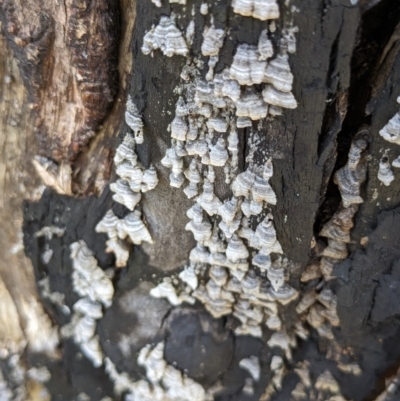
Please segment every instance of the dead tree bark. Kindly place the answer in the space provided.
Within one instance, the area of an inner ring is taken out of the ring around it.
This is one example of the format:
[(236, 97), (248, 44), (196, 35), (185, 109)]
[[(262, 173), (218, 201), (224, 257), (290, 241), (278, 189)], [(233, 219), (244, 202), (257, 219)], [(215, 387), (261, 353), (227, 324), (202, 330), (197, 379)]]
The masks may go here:
[[(400, 95), (400, 4), (387, 0), (231, 1), (135, 1), (119, 0), (17, 1), (1, 0), (1, 60), (0, 205), (2, 256), (0, 263), (0, 399), (25, 400), (53, 399), (58, 400), (322, 400), (387, 401), (399, 399), (396, 378), (399, 362), (400, 213), (400, 129), (397, 99)], [(231, 221), (193, 197), (188, 199), (186, 172), (194, 158), (190, 146), (203, 140), (210, 155), (220, 137), (226, 141), (229, 159), (210, 170), (210, 161), (198, 156), (201, 178), (192, 188), (213, 187), (215, 205), (236, 198), (239, 207)], [(154, 188), (141, 176), (137, 184), (130, 164), (130, 181), (115, 167), (137, 159), (142, 167), (135, 165), (135, 174), (157, 174), (158, 183)], [(257, 179), (274, 193), (277, 201), (257, 202), (253, 182)], [(268, 89), (287, 98), (292, 91), (297, 107), (282, 108), (267, 96)], [(163, 351), (155, 371), (162, 375), (156, 380), (144, 354), (149, 348)], [(268, 253), (258, 232), (263, 223), (277, 239)], [(235, 190), (236, 177), (245, 170), (254, 178), (248, 189)], [(237, 279), (239, 290), (229, 290), (225, 282), (214, 287), (217, 273)], [(184, 287), (181, 274), (184, 269), (197, 277), (199, 288)], [(201, 229), (213, 236), (203, 241), (190, 224), (200, 212)], [(279, 84), (264, 70), (281, 59)], [(120, 223), (107, 231), (98, 228), (107, 213)], [(128, 181), (128, 199), (112, 186), (122, 177)], [(126, 226), (127, 216), (145, 233), (139, 240)], [(86, 252), (91, 252), (96, 264), (86, 253), (89, 269), (79, 273), (79, 259)], [(189, 125), (179, 142), (173, 121)], [(271, 54), (263, 56), (259, 43), (265, 32)], [(236, 260), (228, 255), (235, 242), (243, 254)], [(160, 295), (160, 283), (176, 292), (169, 297)], [(227, 96), (221, 85), (237, 87), (240, 91)], [(192, 121), (198, 124), (199, 133), (189, 140)], [(207, 261), (194, 258), (193, 249), (207, 254)], [(203, 49), (209, 27), (212, 50)], [(242, 367), (255, 362), (257, 357), (261, 371)], [(255, 178), (272, 165), (273, 175)], [(268, 268), (253, 261), (258, 253)], [(253, 292), (245, 285), (252, 280), (258, 287)], [(237, 130), (238, 143), (233, 147), (232, 132)], [(197, 392), (186, 397), (190, 383)], [(269, 106), (268, 116), (255, 115)], [(246, 59), (238, 62), (241, 45)], [(169, 385), (164, 369), (175, 379)], [(236, 62), (239, 66), (236, 77), (231, 68)], [(241, 214), (250, 215), (247, 228)], [(182, 372), (190, 379), (179, 384)], [(261, 17), (269, 5), (270, 17)], [(245, 4), (253, 4), (245, 16)], [(256, 68), (264, 69), (259, 80)]]

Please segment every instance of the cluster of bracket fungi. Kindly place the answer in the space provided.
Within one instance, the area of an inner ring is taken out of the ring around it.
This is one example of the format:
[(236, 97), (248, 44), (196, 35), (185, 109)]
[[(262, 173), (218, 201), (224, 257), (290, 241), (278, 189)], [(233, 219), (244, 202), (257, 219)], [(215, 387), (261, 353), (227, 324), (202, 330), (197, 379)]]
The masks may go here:
[(111, 252), (115, 254), (116, 260), (116, 267), (125, 267), (129, 257), (129, 247), (128, 238), (132, 244), (140, 245), (144, 241), (152, 243), (151, 236), (141, 217), (141, 210), (135, 209), (141, 199), (141, 193), (149, 191), (155, 188), (158, 183), (157, 173), (154, 167), (150, 165), (149, 169), (144, 169), (140, 162), (135, 151), (135, 143), (143, 143), (143, 123), (135, 105), (129, 98), (127, 105), (126, 120), (133, 131), (135, 136), (127, 133), (123, 141), (116, 150), (114, 161), (116, 168), (116, 172), (119, 177), (116, 182), (110, 184), (111, 191), (114, 192), (113, 199), (114, 201), (123, 205), (131, 212), (122, 219), (117, 218), (111, 208), (97, 225), (95, 231), (101, 233), (106, 233), (109, 238), (106, 243), (106, 252)]
[[(400, 112), (399, 110), (388, 122), (379, 132), (380, 136), (387, 141), (396, 145), (400, 145)], [(391, 170), (391, 166), (396, 168), (400, 168), (400, 155), (392, 161), (391, 165), (390, 164), (389, 158), (388, 156), (386, 151), (379, 163), (378, 178), (385, 186), (389, 186), (394, 179), (395, 179), (393, 171)], [(400, 103), (400, 97), (398, 97), (396, 102)]]
[[(146, 56), (158, 51), (169, 58), (175, 55), (186, 57), (187, 62), (181, 73), (181, 82), (177, 89), (179, 96), (170, 126), (171, 145), (160, 163), (170, 170), (170, 185), (183, 191), (194, 203), (186, 213), (189, 220), (185, 228), (192, 233), (197, 243), (190, 253), (189, 262), (179, 274), (179, 283), (167, 277), (149, 292), (151, 296), (166, 299), (174, 306), (199, 301), (214, 318), (232, 315), (237, 322), (234, 332), (236, 336), (247, 335), (263, 338), (267, 328), (270, 335), (267, 344), (271, 349), (280, 349), (270, 360), (271, 379), (260, 400), (267, 401), (280, 389), (298, 339), (308, 340), (311, 328), (332, 343), (326, 358), (334, 360), (341, 371), (355, 375), (362, 374), (358, 364), (342, 357), (331, 328), (340, 324), (336, 309), (336, 297), (328, 284), (334, 279), (333, 266), (348, 256), (348, 245), (354, 217), (362, 200), (360, 188), (366, 177), (366, 154), (368, 141), (363, 128), (354, 138), (345, 165), (335, 173), (334, 180), (341, 194), (341, 204), (330, 220), (324, 224), (319, 236), (326, 239), (326, 245), (306, 268), (301, 277), (302, 284), (320, 280), (313, 288), (302, 294), (290, 285), (288, 274), (293, 268), (293, 263), (285, 257), (274, 226), (270, 205), (277, 205), (278, 200), (270, 183), (274, 170), (272, 158), (264, 157), (263, 163), (255, 163), (254, 156), (259, 135), (253, 128), (253, 122), (282, 115), (285, 109), (296, 109), (297, 102), (292, 92), (293, 76), (289, 63), (289, 54), (296, 52), (295, 26), (282, 27), (280, 43), (273, 43), (280, 11), (277, 0), (232, 0), (234, 13), (268, 22), (268, 28), (261, 31), (257, 44), (238, 43), (231, 64), (219, 73), (214, 72), (227, 35), (226, 30), (215, 27), (212, 14), (203, 33), (201, 55), (208, 58), (208, 70), (204, 80), (201, 76), (203, 61), (190, 55), (195, 26), (192, 20), (184, 35), (177, 25), (175, 16), (161, 16), (160, 21), (145, 34), (141, 50)], [(111, 306), (114, 291), (110, 274), (102, 270), (84, 240), (71, 244), (73, 289), (81, 298), (74, 304), (71, 322), (61, 329), (62, 336), (73, 338), (85, 356), (97, 367), (104, 364), (117, 395), (125, 394), (126, 401), (211, 401), (219, 389), (206, 389), (164, 360), (164, 342), (143, 347), (136, 362), (146, 370), (146, 379), (135, 381), (125, 372), (118, 372), (112, 361), (103, 354), (96, 331), (97, 320), (103, 317), (103, 309)], [(154, 166), (144, 169), (135, 151), (135, 145), (143, 143), (143, 122), (134, 101), (129, 97), (124, 118), (134, 134), (127, 133), (116, 151), (114, 161), (118, 179), (110, 185), (114, 201), (130, 210), (124, 218), (118, 218), (111, 208), (96, 226), (96, 232), (107, 234), (106, 251), (115, 253), (116, 267), (126, 267), (132, 245), (153, 241), (139, 210), (141, 193), (154, 189), (159, 181)], [(294, 370), (300, 380), (291, 393), (291, 401), (311, 400), (344, 401), (339, 384), (328, 369), (313, 379), (307, 363), (298, 363)], [(254, 382), (260, 379), (260, 360), (253, 356), (241, 360), (239, 366), (249, 373), (242, 391), (249, 396), (254, 393)], [(400, 144), (400, 116), (398, 112), (379, 133), (382, 137), (392, 143)], [(250, 132), (249, 147), (245, 171), (239, 172), (241, 133), (244, 127)], [(381, 160), (378, 179), (388, 186), (394, 178), (387, 158)], [(221, 200), (216, 193), (217, 177), (223, 176), (232, 193), (229, 199)], [(297, 319), (289, 325), (281, 319), (286, 306), (296, 300)], [(209, 13), (209, 5), (204, 1), (199, 11), (206, 17)], [(170, 0), (170, 3), (185, 5), (187, 0)], [(391, 165), (400, 168), (399, 156)], [(162, 0), (151, 0), (158, 8)]]
[(81, 240), (70, 245), (71, 252), (70, 256), (73, 264), (72, 282), (74, 291), (81, 297), (72, 307), (73, 313), (70, 322), (61, 328), (61, 335), (65, 338), (73, 338), (74, 342), (78, 345), (83, 354), (91, 361), (95, 367), (102, 366), (104, 357), (101, 348), (98, 335), (96, 333), (97, 320), (101, 319), (103, 315), (103, 307), (107, 308), (111, 306), (114, 293), (114, 288), (110, 277), (98, 266), (97, 261), (84, 241)]
[[(170, 185), (183, 191), (194, 203), (185, 215), (190, 219), (185, 228), (192, 232), (197, 244), (190, 254), (189, 263), (179, 275), (181, 283), (177, 285), (168, 277), (149, 292), (153, 297), (165, 298), (174, 306), (199, 301), (214, 318), (232, 315), (241, 323), (234, 329), (235, 334), (263, 337), (263, 325), (273, 332), (266, 344), (283, 350), (285, 356), (274, 355), (271, 361), (272, 380), (261, 398), (266, 401), (281, 388), (286, 369), (285, 360), (292, 361), (292, 350), (296, 345), (296, 336), (307, 339), (308, 331), (301, 316), (309, 308), (319, 313), (322, 308), (328, 322), (335, 325), (339, 323), (336, 313), (335, 297), (327, 288), (315, 294), (311, 303), (309, 293), (298, 305), (299, 318), (291, 332), (285, 328), (279, 315), (280, 308), (298, 298), (298, 292), (287, 283), (287, 273), (292, 263), (284, 257), (282, 248), (277, 238), (269, 205), (276, 205), (277, 199), (269, 181), (273, 174), (273, 164), (270, 158), (260, 165), (254, 162), (255, 146), (250, 146), (246, 170), (238, 173), (239, 129), (250, 128), (255, 143), (258, 135), (252, 132), (253, 121), (281, 115), (284, 109), (298, 107), (292, 92), (293, 79), (287, 54), (296, 52), (295, 27), (283, 29), (278, 53), (276, 55), (269, 30), (262, 30), (257, 45), (242, 43), (237, 46), (231, 66), (218, 73), (213, 72), (226, 36), (225, 30), (216, 28), (210, 15), (209, 25), (204, 29), (201, 51), (203, 56), (208, 58), (208, 71), (204, 81), (200, 74), (201, 63), (197, 59), (189, 58), (181, 74), (181, 84), (178, 89), (179, 97), (170, 129), (172, 146), (167, 151), (161, 163), (170, 170)], [(169, 57), (175, 54), (189, 57), (190, 47), (176, 25), (174, 17), (161, 16), (159, 25), (153, 27), (144, 37), (142, 50), (145, 55), (160, 50)], [(267, 1), (235, 1), (232, 5), (235, 13), (270, 21), (270, 32), (277, 29), (273, 20), (280, 17), (277, 1)], [(338, 385), (328, 371), (315, 381), (317, 392), (341, 397)], [(222, 202), (215, 193), (216, 176), (225, 175), (225, 182), (231, 186), (232, 196)], [(292, 399), (304, 399), (312, 383), (309, 379), (306, 386), (297, 387)], [(243, 389), (243, 394), (252, 394), (252, 373)], [(340, 238), (331, 239), (326, 253), (340, 243)], [(314, 320), (315, 313), (311, 313), (311, 326), (325, 332)], [(208, 8), (202, 6), (201, 13), (207, 16)]]
[[(239, 129), (250, 128), (253, 142), (257, 142), (258, 134), (253, 132), (253, 121), (281, 115), (284, 109), (297, 108), (297, 102), (292, 93), (293, 77), (287, 55), (296, 51), (295, 26), (282, 29), (278, 53), (274, 51), (271, 35), (277, 28), (274, 20), (280, 16), (278, 3), (274, 0), (238, 1), (232, 3), (234, 12), (269, 22), (269, 28), (262, 31), (257, 45), (242, 43), (237, 45), (231, 65), (219, 73), (213, 72), (226, 36), (225, 30), (215, 28), (212, 15), (203, 33), (202, 55), (208, 58), (208, 71), (203, 81), (200, 71), (202, 64), (198, 59), (190, 57), (190, 35), (183, 36), (176, 24), (175, 17), (162, 16), (158, 25), (147, 32), (143, 40), (142, 52), (147, 55), (159, 50), (166, 56), (179, 55), (189, 58), (181, 74), (181, 84), (177, 89), (179, 95), (174, 117), (170, 125), (171, 145), (161, 162), (170, 171), (170, 185), (183, 191), (195, 204), (185, 213), (189, 219), (186, 229), (192, 232), (197, 244), (190, 254), (189, 263), (179, 275), (180, 281), (178, 285), (168, 277), (149, 292), (153, 297), (165, 298), (174, 306), (199, 301), (214, 318), (232, 315), (241, 323), (234, 329), (235, 334), (263, 337), (263, 325), (273, 332), (267, 343), (269, 347), (283, 349), (284, 357), (275, 354), (271, 361), (272, 378), (261, 399), (267, 401), (281, 388), (286, 369), (284, 361), (292, 361), (292, 349), (296, 347), (296, 336), (306, 340), (309, 335), (307, 324), (316, 330), (320, 336), (334, 340), (331, 326), (339, 325), (335, 296), (328, 286), (312, 290), (303, 295), (296, 308), (299, 317), (292, 327), (285, 327), (279, 315), (281, 308), (298, 298), (298, 292), (287, 283), (291, 262), (284, 257), (282, 248), (277, 238), (269, 205), (277, 205), (277, 198), (269, 182), (273, 174), (273, 160), (267, 159), (261, 165), (254, 162), (255, 145), (250, 147), (245, 171), (238, 173)], [(342, 194), (342, 206), (324, 227), (319, 236), (327, 238), (328, 246), (323, 250), (317, 263), (308, 266), (302, 277), (303, 282), (322, 276), (325, 282), (331, 280), (332, 267), (337, 262), (346, 258), (353, 217), (361, 200), (359, 187), (365, 178), (365, 151), (367, 143), (359, 134), (355, 139), (350, 150), (348, 164), (336, 172), (335, 180)], [(294, 401), (321, 396), (334, 400), (344, 400), (338, 384), (329, 371), (325, 372), (312, 383), (307, 367), (297, 369), (301, 380), (291, 395)], [(216, 176), (225, 175), (225, 182), (230, 185), (232, 196), (222, 202), (215, 193)], [(242, 392), (252, 394), (252, 373)], [(208, 15), (208, 7), (201, 6), (201, 14)], [(342, 363), (346, 370), (351, 365)]]

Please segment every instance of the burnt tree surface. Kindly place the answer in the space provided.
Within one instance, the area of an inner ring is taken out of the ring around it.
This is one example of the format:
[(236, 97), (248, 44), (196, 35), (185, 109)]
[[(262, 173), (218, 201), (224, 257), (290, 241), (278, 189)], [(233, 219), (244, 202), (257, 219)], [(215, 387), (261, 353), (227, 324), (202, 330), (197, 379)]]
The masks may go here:
[[(166, 57), (159, 51), (148, 57), (141, 52), (144, 34), (164, 15), (177, 14), (177, 25), (184, 32), (194, 13), (196, 29), (190, 55), (201, 58), (202, 32), (212, 14), (216, 28), (231, 28), (222, 48), (215, 73), (230, 65), (238, 43), (255, 44), (268, 23), (235, 14), (228, 0), (210, 3), (208, 16), (199, 13), (202, 1), (188, 0), (186, 7), (163, 0), (159, 9), (150, 1), (68, 0), (62, 7), (58, 2), (12, 1), (0, 0), (2, 24), (2, 80), (12, 75), (11, 89), (4, 84), (1, 93), (1, 121), (0, 146), (1, 218), (5, 223), (0, 231), (4, 257), (0, 275), (14, 300), (16, 288), (35, 294), (34, 283), (48, 277), (51, 291), (63, 294), (65, 305), (71, 309), (78, 298), (72, 287), (70, 245), (82, 238), (93, 252), (100, 267), (111, 275), (115, 292), (112, 304), (96, 326), (102, 350), (121, 372), (127, 372), (133, 381), (145, 378), (145, 371), (137, 362), (138, 353), (144, 346), (165, 340), (165, 359), (207, 389), (218, 381), (223, 387), (214, 400), (259, 400), (274, 375), (269, 366), (273, 355), (283, 353), (266, 345), (272, 333), (266, 327), (261, 338), (234, 335), (235, 317), (213, 318), (199, 302), (173, 307), (166, 300), (150, 297), (147, 293), (165, 277), (176, 277), (186, 264), (195, 240), (185, 227), (189, 220), (184, 213), (194, 204), (180, 190), (169, 186), (169, 171), (160, 163), (171, 143), (169, 128), (179, 95), (174, 90), (180, 83), (180, 73), (187, 60), (181, 56)], [(359, 364), (363, 372), (357, 376), (342, 372), (327, 354), (329, 342), (311, 329), (308, 340), (298, 340), (280, 391), (272, 396), (272, 401), (288, 401), (300, 378), (293, 372), (297, 363), (307, 360), (312, 380), (328, 369), (340, 385), (340, 392), (346, 400), (373, 401), (386, 390), (386, 381), (400, 369), (400, 170), (392, 168), (395, 178), (390, 186), (383, 186), (377, 177), (380, 159), (388, 153), (391, 161), (400, 154), (398, 145), (386, 142), (378, 132), (399, 109), (396, 100), (400, 93), (400, 3), (389, 0), (366, 0), (353, 4), (348, 0), (302, 0), (290, 2), (280, 1), (281, 23), (290, 16), (297, 27), (297, 52), (289, 57), (298, 107), (279, 116), (252, 123), (262, 139), (255, 152), (256, 161), (272, 156), (275, 168), (271, 183), (279, 201), (271, 209), (278, 238), (287, 258), (291, 260), (290, 284), (302, 293), (318, 285), (318, 279), (307, 283), (300, 282), (301, 273), (327, 243), (318, 233), (339, 207), (341, 198), (332, 176), (347, 163), (350, 146), (358, 130), (364, 125), (369, 129), (367, 176), (360, 192), (364, 200), (355, 216), (348, 257), (334, 266), (334, 279), (328, 284), (337, 296), (337, 309), (341, 325), (332, 329), (341, 353)], [(130, 129), (124, 120), (125, 102), (130, 95), (144, 118), (144, 142), (135, 147), (140, 160), (147, 169), (153, 163), (160, 181), (154, 190), (144, 193), (139, 205), (155, 244), (132, 245), (127, 267), (116, 270), (114, 256), (105, 252), (107, 236), (95, 232), (95, 227), (110, 207), (120, 219), (129, 211), (114, 201), (108, 184), (116, 179), (112, 161), (115, 150)], [(21, 357), (27, 368), (47, 366), (52, 377), (44, 383), (52, 400), (83, 400), (124, 399), (113, 392), (113, 384), (102, 365), (96, 369), (71, 339), (61, 339), (56, 357), (27, 348)], [(29, 163), (37, 153), (69, 168), (70, 192), (48, 187), (38, 195), (34, 190), (41, 184)], [(238, 367), (240, 360), (256, 354), (261, 364), (261, 380), (254, 382), (254, 395), (244, 395), (242, 390), (249, 373)], [(25, 270), (28, 262), (8, 255), (18, 227), (22, 227), (24, 251), (29, 260), (29, 284), (21, 282), (16, 272)], [(37, 295), (54, 327), (63, 327), (71, 318), (39, 290)], [(245, 170), (250, 128), (239, 129), (239, 168)], [(49, 238), (34, 236), (44, 225), (65, 228), (64, 236)], [(215, 192), (222, 201), (233, 194), (218, 172)], [(0, 364), (5, 380), (16, 389), (5, 357)], [(296, 301), (285, 308), (284, 323), (294, 321)], [(25, 111), (11, 122), (9, 114), (20, 107)], [(41, 255), (50, 248), (54, 253), (46, 264)], [(12, 158), (8, 152), (15, 141), (19, 150)], [(378, 400), (400, 400), (400, 392)], [(11, 215), (21, 224), (7, 225)], [(27, 399), (39, 400), (33, 390)], [(18, 95), (18, 106), (9, 99)]]

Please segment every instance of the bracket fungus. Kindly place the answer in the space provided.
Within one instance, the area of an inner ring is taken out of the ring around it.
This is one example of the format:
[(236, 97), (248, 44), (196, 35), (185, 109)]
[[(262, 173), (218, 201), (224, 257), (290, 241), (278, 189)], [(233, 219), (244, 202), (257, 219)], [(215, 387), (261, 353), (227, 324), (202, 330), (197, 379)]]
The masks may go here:
[(263, 82), (265, 70), (267, 66), (266, 62), (262, 60), (259, 60), (257, 47), (254, 45), (250, 45), (245, 43), (239, 45), (236, 50), (230, 70), (230, 78), (236, 80), (241, 85), (249, 85), (260, 84)]
[(391, 169), (390, 163), (387, 156), (384, 156), (381, 160), (379, 164), (379, 168), (377, 177), (385, 186), (389, 186), (394, 179), (395, 178), (392, 170)]
[(278, 5), (277, 0), (233, 0), (232, 5), (234, 12), (239, 14), (245, 16), (256, 18), (262, 20), (262, 21), (275, 19), (279, 18), (280, 14)]
[(379, 132), (380, 135), (387, 141), (395, 144), (400, 145), (400, 112), (397, 112), (389, 121)]
[(173, 17), (161, 16), (159, 23), (156, 27), (153, 26), (145, 35), (143, 39), (143, 45), (141, 49), (145, 55), (149, 54), (155, 50), (160, 49), (166, 57), (171, 57), (175, 54), (185, 56), (187, 56), (189, 51), (182, 34), (175, 24), (175, 20)]
[(259, 37), (258, 46), (259, 60), (266, 60), (272, 57), (274, 53), (274, 51), (273, 46), (271, 41), (268, 37), (268, 30), (264, 29), (265, 30), (262, 30)]
[(129, 96), (126, 104), (125, 121), (134, 133), (136, 143), (140, 144), (143, 143), (144, 138), (143, 137), (143, 122), (138, 110), (137, 106), (133, 103), (133, 99)]
[(225, 31), (222, 29), (216, 29), (214, 25), (209, 26), (211, 27), (205, 27), (203, 34), (203, 42), (201, 47), (201, 51), (204, 56), (217, 56), (221, 47), (222, 47), (225, 35)]

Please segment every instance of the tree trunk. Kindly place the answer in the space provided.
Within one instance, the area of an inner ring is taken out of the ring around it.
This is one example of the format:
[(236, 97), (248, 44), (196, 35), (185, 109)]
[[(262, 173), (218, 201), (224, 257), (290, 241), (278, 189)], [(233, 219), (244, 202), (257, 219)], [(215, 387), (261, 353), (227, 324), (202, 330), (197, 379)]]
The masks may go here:
[(391, 0), (245, 1), (153, 0), (131, 1), (93, 0), (43, 1), (0, 0), (2, 23), (0, 42), (1, 109), (0, 154), (0, 239), (3, 244), (0, 261), (0, 399), (11, 400), (253, 400), (386, 401), (399, 399), (396, 377), (399, 367), (400, 209), (400, 122), (397, 99), (400, 95), (400, 4)]

